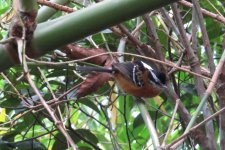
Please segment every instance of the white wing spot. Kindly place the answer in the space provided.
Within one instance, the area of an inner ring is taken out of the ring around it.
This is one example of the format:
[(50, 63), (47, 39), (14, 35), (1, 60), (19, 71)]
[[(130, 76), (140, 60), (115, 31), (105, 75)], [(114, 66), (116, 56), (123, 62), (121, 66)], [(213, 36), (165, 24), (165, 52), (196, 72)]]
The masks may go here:
[(133, 70), (132, 74), (133, 73), (132, 77), (133, 75), (133, 80), (135, 84), (136, 82), (136, 78), (135, 80), (136, 72), (135, 74), (136, 66), (137, 65), (134, 65)]
[(143, 65), (143, 66), (149, 70), (153, 70), (152, 67), (145, 63), (141, 61), (141, 62)]
[(160, 81), (153, 71), (152, 67), (145, 63), (141, 61), (144, 66), (144, 67), (148, 69), (152, 75), (155, 81), (160, 83)]

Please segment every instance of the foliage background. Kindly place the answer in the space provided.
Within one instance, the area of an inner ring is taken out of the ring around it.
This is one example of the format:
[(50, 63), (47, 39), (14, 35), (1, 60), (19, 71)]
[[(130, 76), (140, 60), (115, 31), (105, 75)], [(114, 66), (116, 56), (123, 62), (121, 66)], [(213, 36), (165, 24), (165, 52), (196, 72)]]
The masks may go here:
[[(113, 82), (108, 82), (96, 92), (76, 100), (76, 89), (65, 96), (60, 101), (55, 104), (51, 104), (53, 111), (63, 124), (79, 149), (153, 149), (149, 132), (133, 97), (122, 93), (116, 88)], [(17, 147), (19, 149), (67, 149), (68, 145), (62, 133), (58, 131), (51, 117), (40, 103), (39, 99), (28, 82), (22, 78), (23, 74), (23, 69), (19, 64), (3, 72), (0, 81), (0, 123), (1, 132), (0, 149), (12, 149)], [(35, 84), (46, 101), (50, 101), (54, 99), (54, 94), (57, 98), (62, 95), (67, 91), (81, 82), (84, 78), (86, 74), (74, 72), (75, 65), (88, 65), (82, 62), (58, 65), (45, 65), (28, 61), (29, 70)], [(162, 48), (162, 54), (167, 62), (179, 63), (179, 59), (184, 55), (180, 65), (184, 68), (189, 68), (190, 61), (187, 55), (184, 51), (185, 47), (173, 27), (169, 25), (168, 20), (163, 17), (161, 10), (155, 10), (150, 17)], [(194, 113), (199, 103), (200, 97), (198, 93), (194, 76), (184, 71), (177, 70), (171, 74), (170, 73), (168, 82), (174, 87), (170, 89), (175, 91), (175, 95), (179, 98), (190, 115)], [(174, 109), (174, 97), (164, 91), (160, 96), (148, 99), (146, 99), (146, 107), (153, 120), (161, 142), (167, 132)], [(196, 46), (196, 54), (199, 60), (202, 70), (203, 75), (211, 78), (213, 74), (212, 70), (209, 70), (209, 58), (204, 47), (202, 30), (198, 27), (195, 35), (192, 29), (197, 22), (193, 23), (193, 13), (191, 8), (184, 6), (179, 3), (179, 7), (187, 37), (189, 38), (189, 45)], [(73, 43), (86, 49), (95, 48), (93, 49), (101, 48), (106, 51), (115, 52), (121, 44), (121, 40), (126, 35), (121, 33), (121, 28), (118, 28), (120, 34), (117, 32), (107, 29)], [(203, 21), (208, 35), (213, 56), (213, 64), (218, 64), (225, 46), (224, 37), (224, 20), (220, 21), (215, 18), (205, 16)], [(3, 39), (7, 35), (14, 13), (11, 0), (4, 0), (0, 2), (0, 13), (1, 17), (0, 32), (0, 39)], [(181, 115), (178, 110), (173, 121), (172, 129), (165, 143), (169, 144), (184, 132), (187, 123)], [(222, 108), (222, 95), (216, 91), (225, 81), (221, 78), (218, 83), (207, 104), (211, 116)], [(216, 0), (206, 1), (199, 1), (201, 7), (215, 14), (219, 15), (223, 18), (225, 13), (224, 2)], [(212, 121), (213, 129), (214, 133), (210, 133), (215, 139), (210, 142), (218, 144), (215, 148), (220, 147), (223, 140), (224, 133), (221, 130), (222, 121), (217, 115)], [(151, 41), (145, 22), (137, 31), (134, 37), (143, 44), (151, 46), (155, 49), (155, 41)], [(59, 48), (57, 51), (47, 53), (37, 60), (52, 62), (64, 62), (70, 60), (71, 57), (62, 55), (59, 51), (66, 52)], [(123, 22), (124, 27), (131, 33), (143, 21), (143, 17), (142, 16)], [(90, 5), (94, 5), (95, 1), (89, 0), (71, 1), (65, 5), (78, 10)], [(190, 140), (195, 136), (189, 136), (182, 144), (180, 148), (185, 149), (193, 148), (200, 149), (201, 146), (197, 140)], [(137, 54), (138, 45), (128, 38), (126, 45), (123, 50), (126, 52)], [(174, 21), (174, 16), (171, 6), (166, 6), (165, 10)], [(66, 12), (58, 11), (49, 19), (57, 18), (67, 14)], [(125, 55), (124, 60), (129, 61), (139, 58)], [(204, 79), (204, 86), (208, 88), (209, 80)], [(192, 43), (191, 37), (196, 37), (196, 45)], [(204, 116), (198, 116), (198, 122), (203, 120)], [(22, 101), (21, 95), (27, 101)], [(171, 68), (168, 66), (167, 71), (169, 72)], [(204, 135), (206, 132), (203, 125)], [(43, 7), (40, 3), (39, 8)], [(15, 92), (16, 88), (19, 94)]]

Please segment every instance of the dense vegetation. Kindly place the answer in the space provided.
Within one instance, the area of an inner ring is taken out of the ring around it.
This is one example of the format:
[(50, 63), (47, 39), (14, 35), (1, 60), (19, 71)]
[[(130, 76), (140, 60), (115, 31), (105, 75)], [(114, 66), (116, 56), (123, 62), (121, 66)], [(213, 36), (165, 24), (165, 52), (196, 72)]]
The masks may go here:
[[(197, 149), (225, 149), (225, 121), (224, 117), (225, 101), (225, 51), (225, 2), (220, 0), (182, 1), (171, 3), (177, 0), (141, 0), (137, 1), (131, 0), (127, 2), (122, 0), (105, 0), (101, 2), (97, 0), (52, 0), (48, 1), (42, 0), (14, 0), (14, 6), (12, 0), (1, 0), (0, 5), (0, 69), (1, 73), (0, 80), (0, 149), (8, 150), (17, 148), (22, 149), (97, 149), (158, 149), (164, 148)], [(141, 99), (124, 93), (120, 90), (108, 74), (99, 73), (95, 74), (82, 73), (75, 70), (76, 65), (99, 66), (107, 67), (118, 61), (131, 61), (134, 60), (142, 60), (150, 64), (167, 75), (167, 87), (158, 97)], [(152, 132), (158, 132), (155, 137)], [(149, 121), (150, 117), (153, 122)], [(59, 4), (55, 5), (51, 2)]]

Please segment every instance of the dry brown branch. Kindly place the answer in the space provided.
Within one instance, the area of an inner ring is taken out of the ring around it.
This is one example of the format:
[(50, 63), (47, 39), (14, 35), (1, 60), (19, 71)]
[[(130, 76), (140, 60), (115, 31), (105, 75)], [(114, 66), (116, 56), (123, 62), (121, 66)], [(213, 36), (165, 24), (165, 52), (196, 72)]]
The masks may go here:
[(38, 3), (42, 5), (45, 5), (60, 11), (69, 12), (70, 13), (76, 11), (74, 9), (69, 7), (65, 6), (50, 2), (51, 1), (43, 0), (38, 0)]
[[(204, 15), (212, 18), (219, 22), (223, 23), (225, 26), (225, 17), (222, 16), (218, 14), (215, 14), (209, 11), (202, 8), (201, 9), (201, 10), (203, 14)], [(193, 4), (190, 3), (184, 0), (179, 1), (178, 3), (187, 7), (191, 7), (189, 8), (193, 7)]]
[(161, 61), (153, 58), (147, 57), (141, 55), (129, 53), (110, 52), (107, 52), (103, 53), (95, 55), (85, 58), (76, 60), (61, 62), (60, 63), (56, 62), (52, 62), (40, 61), (27, 57), (26, 57), (28, 61), (34, 62), (39, 64), (52, 65), (56, 66), (58, 65), (62, 65), (74, 63), (85, 61), (90, 59), (104, 55), (113, 54), (115, 54), (119, 56), (122, 55), (128, 55), (133, 56), (138, 58), (142, 58), (147, 60), (152, 61), (156, 63), (158, 63), (162, 65), (165, 65), (171, 67), (177, 68), (177, 69), (188, 73), (192, 75), (201, 77), (205, 79), (211, 80), (211, 78), (207, 77), (197, 73), (195, 73), (187, 69), (180, 67), (177, 66), (173, 64), (166, 62)]

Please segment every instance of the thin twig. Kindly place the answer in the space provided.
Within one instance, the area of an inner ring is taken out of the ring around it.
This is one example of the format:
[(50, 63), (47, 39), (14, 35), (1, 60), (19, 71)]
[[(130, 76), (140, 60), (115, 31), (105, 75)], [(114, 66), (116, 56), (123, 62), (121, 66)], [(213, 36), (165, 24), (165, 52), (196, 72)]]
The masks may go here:
[(21, 39), (17, 39), (18, 43), (18, 50), (19, 54), (21, 51), (22, 55), (22, 63), (25, 76), (25, 77), (33, 90), (34, 90), (35, 93), (39, 98), (42, 104), (47, 111), (50, 115), (52, 118), (54, 122), (57, 127), (65, 137), (71, 146), (73, 150), (75, 150), (77, 149), (75, 144), (73, 140), (69, 134), (68, 133), (63, 126), (61, 121), (59, 121), (59, 120), (52, 110), (53, 109), (49, 106), (48, 105), (42, 96), (38, 89), (35, 85), (31, 78), (31, 76), (28, 71), (28, 67), (26, 61), (26, 53), (25, 55), (26, 45), (25, 34), (26, 34), (25, 30), (26, 30), (24, 26), (23, 27), (23, 34)]
[(73, 140), (63, 126), (61, 120), (60, 122), (58, 118), (57, 118), (52, 110), (45, 101), (44, 99), (37, 88), (36, 87), (32, 80), (31, 79), (30, 75), (29, 74), (28, 72), (25, 77), (26, 77), (27, 80), (37, 96), (38, 96), (42, 104), (48, 112), (54, 121), (56, 126), (57, 126), (57, 127), (65, 137), (68, 141), (74, 150), (76, 150), (77, 149), (75, 143), (74, 144)]
[(208, 57), (209, 66), (211, 73), (212, 74), (213, 74), (215, 70), (215, 66), (214, 62), (213, 55), (211, 48), (210, 42), (204, 22), (203, 14), (202, 14), (200, 5), (197, 0), (192, 0), (194, 7), (194, 11), (195, 9), (196, 13), (194, 13), (197, 17), (195, 18), (198, 18), (198, 22), (201, 30), (202, 35), (202, 39), (204, 47), (205, 47), (206, 53)]
[[(225, 24), (225, 17), (218, 14), (215, 14), (207, 10), (201, 8), (201, 10), (203, 14), (203, 15), (208, 16), (216, 20), (217, 21), (222, 23)], [(179, 1), (178, 2), (178, 3), (187, 7), (193, 7), (193, 4), (187, 1), (183, 0)]]
[(151, 139), (155, 150), (161, 150), (159, 140), (159, 138), (157, 134), (156, 127), (155, 129), (154, 124), (151, 118), (151, 117), (148, 112), (145, 106), (142, 102), (142, 101), (138, 99), (135, 97), (136, 102), (141, 113), (143, 119), (145, 123), (150, 135), (151, 135)]
[[(54, 100), (55, 99), (56, 100), (57, 99), (56, 96), (53, 91), (50, 85), (43, 72), (40, 68), (39, 66), (38, 68), (39, 72), (40, 72), (42, 77), (48, 88)], [(62, 112), (61, 111), (59, 106), (57, 106), (57, 108), (60, 118), (61, 121), (63, 122)], [(65, 126), (63, 123), (64, 129), (65, 127)]]
[(104, 52), (106, 53), (101, 53), (96, 55), (92, 55), (92, 56), (80, 59), (70, 61), (60, 62), (61, 63), (55, 62), (50, 62), (40, 61), (30, 58), (26, 56), (27, 60), (40, 64), (51, 65), (57, 66), (58, 65), (63, 65), (73, 63), (84, 61), (100, 56), (105, 55), (111, 54), (124, 55), (128, 55), (141, 58), (151, 61), (153, 61), (157, 63), (171, 67), (177, 68), (179, 70), (190, 73), (190, 74), (200, 77), (210, 80), (211, 79), (207, 77), (197, 73), (191, 71), (187, 69), (182, 68), (170, 63), (162, 61), (152, 58), (151, 58), (144, 56), (136, 54), (128, 53), (110, 52)]
[(40, 68), (41, 67), (37, 67), (37, 68), (41, 74), (41, 75), (49, 90), (54, 100), (55, 98), (56, 100), (56, 97), (50, 85), (45, 76), (43, 72)]
[[(221, 57), (220, 61), (217, 67), (210, 83), (209, 84), (207, 89), (204, 94), (203, 98), (202, 98), (200, 103), (196, 110), (187, 127), (184, 133), (185, 134), (189, 132), (191, 127), (192, 127), (194, 123), (197, 118), (199, 113), (201, 110), (203, 106), (207, 101), (208, 97), (212, 94), (211, 93), (222, 70), (223, 64), (224, 66), (225, 58), (225, 51), (224, 51), (222, 56)], [(184, 140), (184, 139), (180, 141), (178, 141), (180, 142), (173, 146), (176, 147), (181, 144)], [(171, 144), (170, 146), (172, 146)]]
[(173, 122), (175, 118), (176, 113), (180, 102), (180, 99), (177, 99), (176, 102), (172, 117), (168, 128), (165, 136), (162, 144), (162, 147), (164, 147), (166, 143), (166, 141), (173, 126)]
[(15, 40), (15, 38), (14, 37), (10, 37), (7, 39), (2, 40), (1, 39), (0, 44), (6, 44), (11, 42)]
[[(182, 43), (187, 52), (188, 59), (192, 70), (197, 73), (199, 74), (201, 73), (200, 64), (198, 57), (195, 54), (189, 43), (189, 41), (186, 32), (184, 28), (182, 19), (180, 11), (176, 3), (175, 3), (171, 5), (171, 7), (173, 11), (174, 17), (178, 27), (179, 31), (181, 35), (181, 39), (180, 40)], [(200, 141), (199, 142), (202, 147), (208, 147), (213, 148), (215, 144), (210, 145), (208, 141), (209, 141), (209, 138), (206, 137), (213, 137), (213, 126), (212, 122), (210, 122), (206, 124), (206, 127), (209, 129), (205, 131), (207, 136), (202, 135), (203, 138), (199, 138)], [(197, 93), (201, 100), (202, 98), (205, 90), (204, 83), (203, 79), (199, 77), (195, 76), (194, 77), (196, 85), (195, 83), (195, 85), (197, 92)], [(207, 105), (202, 105), (204, 106), (203, 113), (204, 118), (206, 118), (210, 116), (211, 115), (209, 109)], [(205, 144), (202, 143), (205, 142)]]
[(105, 117), (108, 124), (109, 129), (108, 127), (111, 136), (113, 139), (112, 140), (114, 149), (118, 150), (121, 149), (121, 146), (120, 146), (116, 137), (114, 134), (112, 125), (109, 118), (107, 111), (107, 109), (105, 109), (103, 105), (100, 103), (99, 104), (101, 109)]
[(129, 150), (131, 150), (131, 142), (128, 130), (129, 128), (128, 129), (128, 124), (126, 114), (126, 109), (127, 111), (126, 106), (126, 98), (125, 96), (124, 105), (124, 109), (123, 107), (124, 110), (123, 115), (126, 128), (126, 133), (128, 141)]
[(204, 120), (193, 127), (186, 133), (183, 134), (178, 138), (169, 144), (162, 148), (167, 149), (168, 149), (178, 142), (180, 142), (181, 139), (182, 141), (186, 139), (186, 137), (190, 134), (195, 130), (206, 123), (207, 122), (211, 120), (225, 111), (225, 107), (224, 107), (221, 109), (220, 110), (209, 117), (205, 119)]
[(24, 101), (27, 106), (31, 105), (26, 101), (26, 98), (22, 95), (20, 93), (8, 78), (5, 74), (1, 72), (2, 77), (6, 80), (13, 89), (18, 97), (23, 101)]
[(70, 13), (75, 11), (75, 9), (65, 6), (55, 3), (49, 2), (51, 1), (43, 0), (37, 0), (37, 1), (39, 4), (48, 6), (57, 10), (64, 11), (65, 12), (69, 12)]

